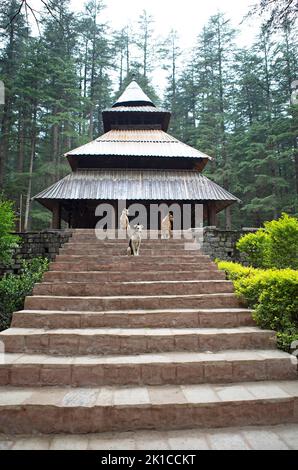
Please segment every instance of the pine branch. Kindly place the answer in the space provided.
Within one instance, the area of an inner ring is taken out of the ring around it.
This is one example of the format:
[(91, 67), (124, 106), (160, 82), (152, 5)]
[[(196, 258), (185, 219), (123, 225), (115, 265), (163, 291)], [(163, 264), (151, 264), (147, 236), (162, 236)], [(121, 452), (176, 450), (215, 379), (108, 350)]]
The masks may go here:
[(9, 22), (5, 27), (5, 29), (8, 29), (8, 27), (12, 26), (12, 25), (14, 21), (21, 12), (23, 5), (26, 4), (26, 0), (21, 0), (21, 3), (18, 9), (15, 14), (11, 17)]
[(61, 27), (63, 30), (63, 26), (60, 21), (53, 13), (51, 8), (46, 0), (41, 0), (41, 1), (49, 13)]
[(35, 20), (39, 33), (40, 37), (41, 36), (41, 32), (39, 26), (39, 22), (37, 18), (35, 13), (39, 13), (35, 10), (25, 1), (25, 5), (26, 9), (26, 11), (28, 7), (31, 12)]

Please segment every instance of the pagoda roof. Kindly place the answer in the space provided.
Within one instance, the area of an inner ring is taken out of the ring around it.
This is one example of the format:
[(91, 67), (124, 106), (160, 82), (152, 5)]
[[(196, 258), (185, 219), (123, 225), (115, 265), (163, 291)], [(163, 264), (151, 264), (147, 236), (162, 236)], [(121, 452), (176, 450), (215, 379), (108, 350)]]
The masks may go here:
[(79, 170), (70, 174), (47, 189), (38, 194), (33, 198), (47, 207), (51, 207), (51, 200), (121, 200), (180, 201), (184, 200), (193, 201), (215, 201), (218, 211), (240, 200), (230, 193), (197, 171), (181, 170), (169, 170), (121, 169), (103, 169), (101, 170)]
[(140, 106), (142, 105), (124, 106), (117, 106), (119, 105), (109, 108), (103, 110), (103, 114), (108, 112), (112, 113), (119, 112), (123, 112), (127, 113), (128, 112), (132, 112), (161, 113), (166, 113), (171, 114), (170, 112), (166, 110), (161, 108), (157, 108), (156, 106), (148, 105), (144, 106), (146, 105)]
[(121, 95), (113, 105), (112, 107), (127, 106), (150, 106), (155, 107), (154, 103), (150, 99), (144, 92), (134, 79), (126, 88)]
[(187, 158), (209, 160), (213, 159), (204, 153), (180, 141), (162, 130), (147, 130), (138, 129), (124, 130), (114, 129), (104, 134), (93, 141), (66, 153), (65, 156), (69, 157), (76, 156), (84, 157), (85, 156), (128, 156), (133, 158), (143, 156), (158, 157)]

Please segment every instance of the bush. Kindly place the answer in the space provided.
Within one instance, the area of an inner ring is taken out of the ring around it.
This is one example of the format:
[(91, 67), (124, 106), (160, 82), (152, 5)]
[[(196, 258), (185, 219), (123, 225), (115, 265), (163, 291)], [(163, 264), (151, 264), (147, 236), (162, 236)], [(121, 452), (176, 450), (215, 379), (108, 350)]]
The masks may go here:
[(237, 292), (244, 297), (255, 310), (254, 317), (258, 325), (264, 328), (272, 329), (278, 331), (287, 331), (298, 326), (298, 272), (293, 270), (288, 269), (286, 270), (270, 270), (257, 272), (253, 275), (246, 278), (242, 277), (235, 282), (235, 287)]
[(277, 332), (277, 346), (278, 348), (288, 352), (295, 352), (296, 348), (293, 348), (293, 351), (291, 347), (292, 343), (298, 341), (298, 332), (294, 330), (294, 332)]
[(287, 268), (298, 269), (298, 219), (290, 216), (284, 213), (280, 219), (265, 223), (265, 229), (268, 234), (270, 241), (270, 249), (268, 255), (269, 266), (276, 268)]
[(18, 246), (19, 237), (11, 234), (15, 229), (15, 215), (13, 209), (13, 203), (5, 199), (3, 195), (0, 194), (0, 263), (6, 265), (10, 263), (12, 255), (13, 249)]
[(260, 267), (264, 267), (268, 265), (268, 261), (270, 241), (269, 236), (262, 228), (255, 233), (250, 233), (243, 236), (239, 239), (236, 245), (237, 249), (241, 252), (245, 254), (247, 260), (250, 265), (257, 268)]
[(289, 268), (294, 269), (298, 269), (298, 222), (297, 218), (288, 215), (284, 213), (280, 219), (264, 223), (265, 228), (259, 230), (255, 233), (247, 234), (240, 238), (237, 244), (237, 249), (244, 254), (251, 266), (258, 268), (269, 268), (284, 269)]
[(23, 308), (25, 297), (31, 294), (35, 283), (40, 281), (44, 273), (48, 268), (49, 261), (44, 258), (36, 258), (29, 261), (24, 261), (22, 265), (22, 271), (20, 275), (9, 274), (5, 275), (0, 281), (0, 330), (9, 328), (11, 321), (12, 313)]
[(227, 273), (227, 277), (233, 281), (237, 295), (244, 299), (254, 311), (253, 316), (258, 326), (262, 328), (271, 329), (277, 331), (278, 347), (285, 350), (289, 351), (291, 343), (298, 338), (298, 271), (289, 269), (279, 270), (275, 269), (265, 270), (244, 267), (240, 264), (236, 263), (218, 262), (219, 268)]
[(243, 277), (246, 277), (250, 275), (256, 271), (254, 268), (250, 267), (246, 267), (238, 263), (231, 262), (227, 261), (217, 261), (218, 266), (220, 270), (225, 271), (226, 274), (228, 278), (234, 281)]

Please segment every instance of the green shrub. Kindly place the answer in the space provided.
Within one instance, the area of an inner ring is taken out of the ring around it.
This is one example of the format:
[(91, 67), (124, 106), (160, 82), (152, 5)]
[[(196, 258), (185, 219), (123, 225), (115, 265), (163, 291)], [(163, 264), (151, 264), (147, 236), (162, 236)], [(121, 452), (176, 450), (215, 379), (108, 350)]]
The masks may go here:
[(270, 241), (269, 235), (262, 229), (254, 233), (249, 233), (241, 237), (237, 242), (236, 247), (239, 251), (245, 255), (246, 259), (250, 265), (257, 268), (260, 267), (266, 267), (268, 264)]
[(12, 313), (23, 308), (25, 297), (31, 294), (35, 283), (40, 281), (44, 273), (48, 268), (48, 260), (44, 258), (36, 258), (22, 263), (22, 271), (20, 275), (9, 274), (5, 275), (0, 281), (0, 330), (9, 328), (11, 321)]
[(265, 228), (259, 230), (255, 233), (247, 234), (240, 238), (236, 245), (238, 250), (245, 255), (246, 260), (254, 267), (259, 268), (269, 268), (284, 269), (289, 268), (294, 269), (298, 269), (298, 219), (283, 213), (280, 219), (264, 223)]
[(275, 268), (287, 268), (298, 269), (298, 219), (290, 216), (284, 213), (280, 219), (265, 223), (265, 229), (270, 241), (270, 247), (268, 255), (269, 266)]
[(236, 294), (247, 302), (248, 306), (254, 309), (253, 316), (258, 326), (262, 328), (275, 330), (277, 333), (277, 341), (278, 347), (289, 352), (291, 343), (298, 338), (298, 271), (290, 269), (285, 269), (281, 270), (273, 269), (264, 270), (244, 267), (241, 264), (229, 262), (218, 262), (219, 269), (225, 271), (229, 279), (233, 280), (235, 288)]
[(291, 346), (294, 341), (298, 341), (298, 335), (297, 328), (296, 330), (285, 332), (278, 332), (277, 335), (277, 346), (278, 348), (288, 352), (294, 352), (291, 350)]
[(254, 318), (259, 326), (279, 331), (287, 331), (294, 329), (298, 326), (298, 272), (290, 269), (284, 270), (261, 270), (253, 275), (245, 278), (238, 279), (235, 283), (236, 292), (244, 297), (248, 302), (250, 306), (254, 308)]
[(241, 265), (242, 264), (226, 261), (218, 261), (218, 265), (219, 269), (225, 271), (226, 274), (229, 279), (233, 280), (233, 281), (243, 277), (246, 277), (250, 275), (256, 271), (254, 268)]
[(18, 246), (19, 237), (11, 234), (15, 229), (15, 215), (13, 209), (13, 202), (6, 200), (2, 194), (0, 194), (0, 263), (6, 265), (11, 262), (11, 256), (14, 248)]

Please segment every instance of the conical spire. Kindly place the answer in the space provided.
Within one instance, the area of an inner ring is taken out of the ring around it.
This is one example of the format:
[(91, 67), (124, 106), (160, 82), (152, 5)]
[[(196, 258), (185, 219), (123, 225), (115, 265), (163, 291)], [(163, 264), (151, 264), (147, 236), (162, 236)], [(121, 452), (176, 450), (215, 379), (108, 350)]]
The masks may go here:
[(156, 107), (149, 98), (134, 79), (126, 88), (122, 94), (114, 104), (113, 107), (124, 106), (151, 106)]

